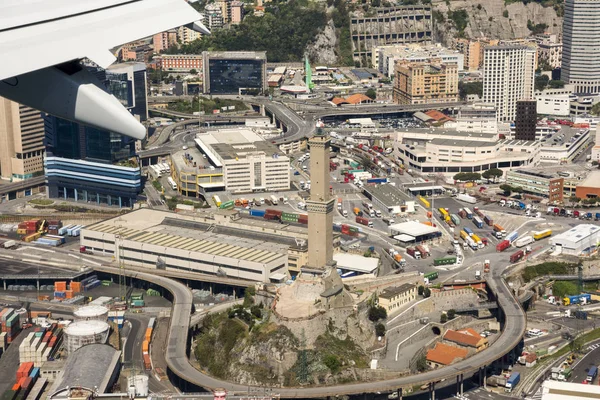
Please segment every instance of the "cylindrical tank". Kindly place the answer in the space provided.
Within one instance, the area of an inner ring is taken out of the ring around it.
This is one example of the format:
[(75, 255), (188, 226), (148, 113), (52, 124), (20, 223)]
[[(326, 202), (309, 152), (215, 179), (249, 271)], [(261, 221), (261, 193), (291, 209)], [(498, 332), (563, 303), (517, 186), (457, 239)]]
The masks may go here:
[(74, 312), (75, 321), (86, 320), (94, 320), (107, 321), (109, 309), (103, 306), (95, 305), (87, 305), (80, 308)]
[(148, 376), (144, 375), (137, 375), (128, 378), (128, 389), (129, 387), (128, 393), (131, 393), (135, 391), (135, 397), (147, 397), (149, 392), (149, 388), (148, 384), (149, 380)]
[(84, 345), (96, 343), (105, 344), (108, 338), (110, 330), (110, 326), (106, 322), (97, 320), (84, 320), (73, 322), (64, 329), (64, 348), (67, 354), (71, 354)]

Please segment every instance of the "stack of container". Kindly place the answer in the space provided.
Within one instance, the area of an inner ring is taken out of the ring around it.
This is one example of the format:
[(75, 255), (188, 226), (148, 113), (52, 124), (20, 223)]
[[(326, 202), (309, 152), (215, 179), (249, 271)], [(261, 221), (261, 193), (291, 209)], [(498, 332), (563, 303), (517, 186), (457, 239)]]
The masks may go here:
[(80, 282), (76, 282), (72, 281), (70, 284), (69, 289), (74, 293), (80, 293), (82, 288), (82, 286)]
[[(80, 291), (88, 291), (97, 287), (101, 285), (101, 281), (97, 279), (97, 275), (93, 275), (89, 277), (82, 280), (79, 285)], [(73, 285), (73, 281), (71, 285)]]
[(75, 225), (77, 226), (73, 226), (67, 229), (67, 233), (69, 236), (73, 236), (73, 237), (81, 235), (80, 234), (80, 230), (85, 226), (81, 225)]
[[(48, 329), (37, 328), (35, 332), (31, 332), (24, 340), (19, 347), (19, 358), (21, 363), (33, 363), (34, 367), (41, 367), (44, 362), (48, 360), (49, 355), (52, 351), (58, 339), (59, 335), (62, 335), (62, 329), (58, 328), (57, 324), (52, 324), (50, 328)], [(54, 337), (54, 343), (52, 341)]]
[(9, 308), (3, 310), (0, 314), (0, 320), (2, 328), (2, 332), (6, 333), (6, 343), (10, 344), (20, 331), (20, 318), (13, 308)]
[(62, 221), (60, 220), (48, 220), (48, 233), (52, 235), (58, 235), (59, 233), (60, 228), (62, 228)]
[(20, 366), (17, 371), (16, 376), (16, 381), (18, 382), (23, 378), (29, 377), (29, 376), (32, 371), (34, 367), (34, 363), (32, 362), (25, 362), (20, 365)]
[(47, 384), (47, 379), (45, 378), (38, 378), (35, 383), (30, 392), (28, 398), (27, 396), (27, 400), (39, 400), (41, 396), (44, 391)]
[(44, 245), (53, 247), (57, 247), (65, 243), (65, 238), (61, 236), (53, 235), (47, 235), (43, 237), (41, 237), (34, 242), (37, 244)]
[(139, 307), (144, 307), (145, 304), (143, 298), (143, 292), (139, 293), (131, 294), (130, 301), (131, 299), (130, 306), (134, 308)]
[(119, 311), (115, 310), (113, 311), (109, 311), (108, 314), (108, 321), (115, 323), (118, 327), (120, 330), (123, 326), (124, 320), (124, 315), (125, 311)]
[(28, 235), (37, 232), (41, 226), (43, 221), (41, 220), (27, 220), (29, 221), (25, 221), (18, 224), (17, 234), (22, 235)]
[(40, 238), (42, 234), (40, 233), (42, 232), (36, 232), (29, 234), (25, 235), (22, 239), (23, 241), (28, 243), (33, 242)]

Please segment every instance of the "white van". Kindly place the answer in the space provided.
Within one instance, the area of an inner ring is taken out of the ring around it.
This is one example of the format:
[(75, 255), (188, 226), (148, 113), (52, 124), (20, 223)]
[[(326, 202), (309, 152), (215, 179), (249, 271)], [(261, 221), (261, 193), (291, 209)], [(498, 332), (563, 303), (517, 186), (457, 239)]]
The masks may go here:
[(347, 210), (343, 210), (343, 212), (342, 213), (344, 217), (348, 217), (348, 211)]

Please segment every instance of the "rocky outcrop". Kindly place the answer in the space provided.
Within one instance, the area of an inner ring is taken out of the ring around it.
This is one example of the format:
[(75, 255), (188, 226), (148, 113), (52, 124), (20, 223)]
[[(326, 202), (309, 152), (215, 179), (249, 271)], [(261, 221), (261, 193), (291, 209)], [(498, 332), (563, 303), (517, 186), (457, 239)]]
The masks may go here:
[(338, 55), (335, 53), (338, 46), (336, 31), (333, 21), (330, 19), (324, 29), (318, 34), (313, 42), (306, 49), (305, 55), (317, 65), (319, 64), (328, 65), (336, 65), (338, 62)]
[(475, 38), (486, 37), (492, 39), (512, 39), (525, 37), (532, 34), (527, 25), (528, 20), (535, 24), (547, 24), (547, 33), (560, 33), (562, 29), (562, 19), (553, 7), (544, 7), (538, 3), (531, 3), (525, 4), (518, 2), (505, 5), (504, 0), (460, 0), (448, 2), (440, 0), (435, 0), (432, 4), (435, 13), (441, 13), (445, 21), (441, 23), (436, 21), (435, 28), (436, 38), (444, 44), (449, 45), (457, 34), (454, 24), (448, 18), (448, 10), (454, 11), (462, 9), (466, 10), (469, 17), (468, 24), (464, 31), (464, 36), (468, 38)]

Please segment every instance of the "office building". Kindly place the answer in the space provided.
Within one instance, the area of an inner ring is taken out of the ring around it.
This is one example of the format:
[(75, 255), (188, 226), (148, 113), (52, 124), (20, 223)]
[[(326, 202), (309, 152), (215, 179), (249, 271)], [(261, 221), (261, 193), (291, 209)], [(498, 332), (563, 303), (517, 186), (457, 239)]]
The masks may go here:
[(600, 0), (566, 0), (564, 6), (563, 33), (563, 46), (561, 79), (567, 83), (574, 85), (574, 93), (600, 93), (600, 47), (597, 43), (600, 43)]
[(366, 15), (362, 12), (357, 12), (351, 16), (350, 28), (354, 61), (366, 66), (372, 65), (371, 59), (373, 48), (382, 45), (413, 43), (428, 43), (432, 41), (432, 34), (433, 24), (430, 6), (394, 6), (373, 8), (373, 14)]
[(164, 51), (173, 46), (177, 45), (177, 32), (174, 30), (168, 30), (170, 31), (161, 32), (154, 35), (152, 41), (155, 53), (160, 53)]
[(266, 52), (246, 52), (242, 51), (238, 52), (233, 51), (229, 52), (205, 52), (202, 53), (203, 61), (203, 93), (216, 94), (261, 94), (267, 89), (266, 56)]
[(518, 100), (516, 108), (515, 131), (515, 140), (529, 140), (531, 141), (536, 140), (536, 129), (537, 121), (536, 100)]
[(528, 46), (492, 46), (485, 49), (484, 58), (483, 102), (495, 105), (499, 122), (510, 122), (515, 120), (517, 100), (533, 99), (536, 53), (535, 49)]
[(444, 63), (439, 59), (433, 59), (429, 62), (399, 62), (395, 64), (395, 76), (393, 92), (393, 99), (396, 104), (420, 104), (443, 103), (450, 103), (458, 101), (458, 68), (456, 63)]
[(521, 169), (507, 170), (506, 179), (508, 185), (521, 188), (525, 193), (546, 198), (551, 202), (562, 203), (564, 198), (564, 177), (546, 172), (542, 169), (533, 169), (527, 170)]
[(198, 134), (195, 141), (201, 152), (205, 154), (215, 170), (222, 169), (223, 181), (226, 190), (241, 193), (290, 190), (290, 181), (289, 158), (279, 151), (276, 146), (266, 141), (253, 131), (246, 129), (223, 129), (216, 131)]
[(458, 117), (456, 119), (456, 130), (460, 132), (466, 132), (489, 133), (494, 134), (498, 133), (498, 125), (495, 105), (480, 103), (476, 103), (468, 107), (462, 107), (459, 111)]
[(321, 270), (329, 266), (335, 265), (333, 258), (333, 218), (335, 198), (331, 197), (329, 179), (330, 147), (331, 139), (319, 129), (313, 137), (309, 139), (310, 155), (311, 186), (310, 197), (306, 202), (309, 220), (308, 225), (309, 242), (308, 269), (315, 270)]
[(184, 54), (163, 54), (157, 58), (157, 62), (159, 62), (160, 67), (165, 71), (184, 72), (188, 72), (193, 69), (197, 70), (198, 72), (202, 72), (202, 55)]
[(596, 127), (595, 134), (594, 146), (592, 147), (591, 156), (591, 160), (600, 162), (600, 125), (599, 123)]
[[(169, 212), (147, 209), (141, 209), (122, 216), (91, 225), (81, 230), (80, 244), (100, 255), (114, 256), (127, 265), (147, 268), (149, 270), (163, 269), (167, 271), (191, 272), (261, 282), (271, 282), (271, 279), (288, 276), (288, 250), (294, 240), (291, 236), (283, 243), (283, 237), (269, 233), (274, 230), (266, 228), (252, 232), (246, 228), (243, 236), (234, 234), (237, 228), (223, 226), (221, 221), (240, 219), (239, 214), (232, 210), (221, 210), (223, 214), (216, 214), (209, 220)], [(116, 249), (116, 235), (121, 235), (120, 247), (124, 250), (119, 253)]]
[(37, 176), (43, 175), (44, 135), (44, 121), (39, 111), (0, 97), (0, 179), (12, 182), (25, 180)]
[(373, 49), (373, 67), (390, 78), (394, 76), (394, 65), (398, 62), (430, 62), (431, 60), (438, 59), (444, 64), (455, 63), (459, 71), (464, 70), (464, 55), (455, 50), (450, 50), (438, 44), (432, 45), (409, 44), (407, 45), (393, 45), (379, 46)]
[[(142, 187), (140, 167), (135, 159), (135, 140), (129, 137), (105, 131), (47, 115), (45, 119), (45, 129), (47, 148), (47, 156), (44, 162), (46, 171), (46, 181), (48, 196), (52, 198), (61, 198), (124, 207), (132, 207)], [(110, 66), (108, 70), (96, 69), (92, 70), (108, 92), (112, 94), (134, 115), (144, 122), (148, 118), (147, 99), (147, 81), (145, 65), (140, 63), (124, 63)]]
[(221, 6), (217, 3), (211, 3), (206, 5), (203, 13), (205, 26), (210, 30), (213, 30), (222, 28), (224, 24), (224, 17), (223, 12)]

